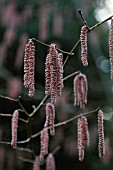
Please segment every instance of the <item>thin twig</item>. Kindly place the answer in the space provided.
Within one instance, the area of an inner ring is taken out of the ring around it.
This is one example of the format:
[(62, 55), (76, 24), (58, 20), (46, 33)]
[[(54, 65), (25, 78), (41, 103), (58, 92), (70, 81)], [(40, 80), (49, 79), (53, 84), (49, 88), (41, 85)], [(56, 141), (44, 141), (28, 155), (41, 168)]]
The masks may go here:
[[(37, 39), (33, 38), (31, 39), (35, 41), (36, 41), (41, 44), (45, 46), (49, 47), (51, 46)], [(62, 50), (58, 48), (56, 48), (57, 50), (65, 54), (70, 55), (74, 55), (74, 53), (70, 53)]]
[(29, 154), (33, 153), (34, 154), (33, 150), (31, 150), (28, 148), (21, 148), (20, 147), (16, 148), (17, 151), (26, 152), (31, 153)]
[(90, 26), (90, 31), (91, 31), (97, 27), (101, 25), (112, 18), (113, 16), (112, 14), (111, 16), (107, 18), (101, 22), (98, 23), (91, 27)]
[[(0, 113), (0, 117), (12, 117), (12, 115), (10, 114), (6, 114)], [(24, 119), (20, 118), (18, 118), (19, 120), (25, 123), (28, 123), (28, 121)]]
[(48, 98), (50, 96), (46, 95), (42, 100), (36, 109), (34, 109), (34, 110), (29, 116), (29, 117), (33, 117), (35, 113), (36, 113), (39, 108), (40, 110), (40, 108), (43, 104)]
[(30, 159), (27, 159), (22, 157), (18, 157), (18, 159), (24, 162), (28, 163), (32, 163), (32, 165), (34, 161)]
[(28, 113), (21, 103), (20, 100), (21, 97), (18, 98), (18, 103), (25, 113), (29, 118), (29, 114)]
[(83, 22), (86, 26), (89, 32), (90, 29), (83, 15), (81, 10), (79, 8), (78, 12), (80, 15)]
[(65, 77), (63, 80), (64, 81), (72, 77), (73, 76), (74, 76), (80, 73), (80, 71), (77, 71)]
[(8, 100), (17, 102), (19, 100), (15, 99), (1, 95), (0, 94), (0, 98), (2, 98)]

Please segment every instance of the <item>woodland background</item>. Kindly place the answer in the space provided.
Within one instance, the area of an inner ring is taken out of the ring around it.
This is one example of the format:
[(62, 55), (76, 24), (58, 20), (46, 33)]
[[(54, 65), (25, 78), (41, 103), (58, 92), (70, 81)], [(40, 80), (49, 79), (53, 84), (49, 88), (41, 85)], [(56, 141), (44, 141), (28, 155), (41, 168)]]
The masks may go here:
[[(0, 0), (0, 95), (7, 96), (16, 99), (21, 95), (21, 101), (23, 105), (29, 113), (33, 110), (33, 107), (38, 105), (44, 96), (45, 82), (45, 73), (44, 69), (45, 65), (45, 59), (48, 52), (48, 48), (36, 42), (35, 44), (36, 48), (35, 78), (36, 90), (35, 95), (31, 98), (27, 95), (28, 91), (23, 87), (23, 66), (24, 48), (29, 38), (35, 38), (49, 44), (52, 42), (56, 43), (58, 47), (65, 51), (70, 51), (79, 38), (81, 29), (83, 23), (77, 11), (81, 9), (86, 20), (90, 28), (98, 22), (96, 19), (95, 14), (97, 7), (104, 5), (104, 1), (94, 0), (46, 0)], [(68, 61), (64, 70), (64, 77), (74, 72), (79, 70), (87, 76), (88, 82), (88, 103), (86, 107), (85, 112), (95, 109), (99, 107), (103, 110), (104, 114), (106, 157), (101, 161), (98, 156), (98, 140), (97, 117), (97, 113), (90, 114), (87, 116), (89, 125), (90, 140), (90, 144), (85, 154), (85, 159), (82, 163), (78, 161), (77, 150), (77, 143), (76, 120), (64, 126), (62, 126), (56, 129), (56, 135), (50, 139), (50, 152), (60, 144), (61, 148), (55, 155), (57, 170), (72, 170), (76, 169), (83, 170), (89, 169), (96, 170), (112, 170), (113, 154), (113, 120), (112, 116), (113, 112), (113, 82), (110, 77), (109, 49), (109, 45), (108, 41), (109, 37), (109, 25), (105, 22), (104, 24), (90, 32), (88, 35), (88, 56), (89, 66), (86, 68), (82, 65), (80, 57), (80, 44), (74, 52), (74, 56), (71, 56)], [(73, 77), (65, 81), (62, 96), (57, 99), (56, 108), (56, 122), (60, 122), (80, 113), (82, 111), (77, 107), (73, 107)], [(32, 169), (32, 164), (23, 162), (17, 159), (20, 156), (30, 159), (30, 155), (19, 151), (14, 151), (10, 146), (6, 145), (0, 144), (0, 170), (15, 170)], [(0, 117), (0, 141), (11, 141), (11, 119)], [(0, 113), (8, 113), (13, 114), (14, 110), (20, 108), (17, 102), (12, 101), (5, 99), (1, 96), (0, 99)], [(45, 119), (45, 106), (43, 106), (37, 113), (34, 118), (32, 128), (33, 133), (40, 131), (42, 129)], [(19, 123), (18, 134), (18, 140), (22, 140), (26, 139), (26, 129), (24, 124)], [(32, 146), (38, 156), (40, 149), (40, 138), (38, 137), (32, 141)], [(23, 147), (28, 145), (20, 145)], [(64, 54), (64, 59), (67, 57)], [(45, 168), (43, 165), (42, 170)], [(25, 117), (23, 113), (23, 118)]]

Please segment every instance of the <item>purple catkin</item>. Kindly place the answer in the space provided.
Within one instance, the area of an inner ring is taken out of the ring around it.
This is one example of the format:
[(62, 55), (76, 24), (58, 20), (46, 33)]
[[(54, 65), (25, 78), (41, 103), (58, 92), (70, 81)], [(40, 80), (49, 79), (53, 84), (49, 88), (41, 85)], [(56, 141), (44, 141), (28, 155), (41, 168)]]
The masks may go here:
[(80, 105), (80, 108), (85, 109), (85, 106), (87, 102), (87, 90), (88, 92), (87, 80), (86, 76), (83, 74), (81, 73), (77, 75), (74, 79), (74, 105)]
[(57, 95), (60, 96), (61, 96), (63, 85), (64, 87), (63, 82), (63, 55), (64, 54), (60, 53), (58, 55), (58, 67), (57, 78), (58, 76), (57, 81)]
[(43, 161), (44, 159), (44, 157), (47, 153), (48, 155), (48, 145), (49, 139), (48, 130), (49, 129), (45, 128), (41, 131), (40, 141), (41, 145), (40, 154), (40, 161)]
[(50, 61), (49, 59), (50, 63), (50, 67), (51, 81), (51, 103), (54, 104), (56, 103), (57, 91), (57, 73), (58, 69), (57, 71), (58, 65), (58, 53), (56, 49), (56, 45), (52, 43), (50, 46), (49, 52), (50, 56)]
[(49, 57), (50, 59), (50, 54), (48, 54), (46, 58), (45, 67), (45, 93), (46, 95), (50, 95), (51, 91), (51, 81), (50, 68)]
[(19, 114), (18, 110), (15, 110), (13, 114), (12, 121), (12, 136), (11, 145), (13, 148), (14, 149), (18, 148), (17, 147), (17, 135), (18, 121)]
[(98, 146), (99, 152), (99, 157), (102, 158), (104, 157), (105, 153), (105, 148), (104, 135), (104, 131), (103, 118), (103, 114), (102, 110), (99, 110), (98, 113), (98, 128), (99, 142)]
[(40, 170), (39, 160), (36, 158), (34, 161), (33, 166), (33, 170)]
[(83, 161), (84, 157), (84, 151), (83, 138), (83, 126), (82, 128), (83, 124), (83, 121), (81, 116), (80, 118), (78, 118), (77, 126), (78, 140), (78, 152), (79, 160), (82, 161)]
[(84, 116), (82, 116), (83, 125), (82, 126), (83, 130), (82, 135), (83, 139), (83, 143), (84, 147), (87, 146), (89, 146), (89, 136), (88, 125), (87, 118)]
[(111, 18), (110, 30), (109, 37), (109, 54), (111, 67), (111, 78), (113, 81), (113, 18)]
[(87, 29), (86, 25), (84, 25), (81, 30), (80, 40), (81, 42), (81, 60), (83, 64), (85, 67), (88, 66), (87, 55)]
[(34, 75), (35, 59), (35, 48), (34, 44), (32, 40), (29, 40), (28, 44), (25, 46), (25, 50), (24, 65), (24, 86), (29, 88), (29, 92), (28, 94), (31, 98), (34, 94), (35, 90), (34, 83), (35, 83), (34, 79)]
[(47, 158), (46, 161), (46, 170), (55, 170), (56, 169), (55, 165), (55, 161), (54, 157), (52, 153), (50, 153)]
[(30, 45), (29, 41), (27, 45), (26, 43), (25, 50), (24, 63), (24, 86), (27, 87), (29, 86), (29, 53)]
[(46, 106), (46, 121), (44, 127), (48, 127), (50, 124), (50, 134), (53, 136), (55, 133), (54, 125), (55, 115), (55, 109), (53, 104), (51, 103), (47, 103)]
[(53, 42), (50, 46), (49, 51), (49, 53), (46, 58), (45, 67), (45, 94), (47, 95), (51, 95), (51, 103), (54, 104), (56, 103), (56, 99), (57, 95), (60, 96), (62, 92), (63, 84), (63, 57), (62, 53), (59, 53), (59, 55), (57, 49), (56, 51), (56, 46)]

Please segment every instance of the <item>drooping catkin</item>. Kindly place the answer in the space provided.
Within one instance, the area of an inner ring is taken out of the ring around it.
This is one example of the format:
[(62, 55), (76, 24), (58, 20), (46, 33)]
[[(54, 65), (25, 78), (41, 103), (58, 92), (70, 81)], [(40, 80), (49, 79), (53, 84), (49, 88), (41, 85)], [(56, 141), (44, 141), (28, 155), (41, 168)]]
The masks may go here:
[(99, 152), (99, 157), (102, 158), (104, 157), (105, 153), (105, 148), (104, 135), (104, 131), (103, 118), (103, 114), (102, 110), (99, 110), (98, 113), (98, 130), (99, 142), (98, 146)]
[(85, 67), (88, 66), (87, 55), (87, 28), (85, 24), (81, 29), (80, 39), (81, 43), (81, 60), (83, 64)]
[(89, 146), (89, 136), (88, 125), (87, 118), (84, 116), (82, 116), (83, 125), (82, 126), (83, 131), (82, 132), (83, 143), (84, 147), (87, 146)]
[(29, 93), (27, 94), (31, 97), (33, 96), (35, 91), (35, 88), (34, 83), (35, 85), (34, 75), (35, 59), (35, 49), (34, 42), (30, 39), (28, 43), (25, 47), (25, 51), (24, 62), (24, 86), (29, 88)]
[(46, 106), (46, 121), (44, 127), (46, 127), (50, 126), (50, 133), (53, 137), (55, 133), (54, 123), (55, 117), (55, 108), (53, 104), (51, 103), (47, 103)]
[(36, 157), (33, 164), (33, 170), (40, 170), (40, 168), (39, 161)]
[(50, 54), (48, 54), (46, 58), (45, 67), (45, 81), (46, 79), (45, 84), (45, 93), (46, 95), (50, 95), (51, 91), (51, 79), (50, 66), (49, 57), (50, 59)]
[(17, 135), (18, 121), (19, 114), (18, 110), (15, 110), (12, 117), (12, 136), (11, 145), (13, 148), (14, 149), (18, 148), (17, 147)]
[(42, 132), (41, 130), (40, 141), (41, 146), (40, 153), (40, 158), (39, 156), (41, 162), (42, 161), (44, 160), (44, 157), (47, 153), (48, 155), (48, 144), (49, 140), (48, 129), (47, 128), (43, 128)]
[(77, 123), (77, 127), (78, 141), (78, 152), (79, 160), (82, 161), (83, 161), (84, 157), (84, 151), (83, 138), (83, 122), (82, 117), (79, 117)]
[(109, 54), (111, 67), (111, 78), (113, 81), (113, 18), (111, 18), (110, 30), (109, 37)]
[(82, 161), (83, 161), (84, 157), (84, 148), (87, 146), (89, 146), (89, 136), (88, 125), (87, 118), (84, 116), (82, 116), (78, 118), (77, 127), (78, 132), (77, 130), (78, 134), (78, 150), (79, 160)]
[(63, 63), (62, 65), (63, 60), (63, 56), (60, 52), (59, 55), (57, 49), (56, 51), (56, 46), (53, 42), (50, 46), (49, 51), (49, 53), (46, 58), (45, 67), (45, 92), (47, 95), (51, 95), (51, 103), (54, 104), (56, 103), (56, 99), (57, 95), (60, 96), (62, 91), (63, 85)]
[(64, 54), (60, 53), (58, 55), (58, 67), (57, 78), (58, 76), (57, 81), (57, 95), (60, 96), (61, 96), (63, 85), (64, 87), (63, 82), (63, 55)]
[(54, 157), (52, 153), (50, 153), (47, 158), (46, 161), (46, 170), (55, 170), (56, 169), (55, 165), (55, 161)]
[(86, 76), (83, 74), (81, 73), (77, 75), (76, 76), (74, 79), (74, 105), (80, 105), (80, 108), (85, 109), (85, 106), (87, 102), (87, 93), (88, 89), (87, 80)]

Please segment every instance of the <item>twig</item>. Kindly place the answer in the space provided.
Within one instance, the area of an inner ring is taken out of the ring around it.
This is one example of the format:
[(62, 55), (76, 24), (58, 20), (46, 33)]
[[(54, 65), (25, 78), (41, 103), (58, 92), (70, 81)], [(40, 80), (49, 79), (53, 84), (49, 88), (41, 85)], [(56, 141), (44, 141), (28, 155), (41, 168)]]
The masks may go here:
[(33, 164), (34, 161), (30, 159), (27, 159), (22, 157), (18, 157), (18, 159), (24, 162), (31, 163)]
[[(31, 39), (35, 41), (36, 41), (41, 44), (45, 46), (49, 47), (51, 46), (37, 39), (33, 38)], [(62, 50), (58, 48), (56, 48), (57, 50), (65, 54), (70, 55), (74, 55), (74, 53), (70, 53)]]
[(78, 12), (80, 15), (83, 22), (86, 26), (89, 32), (90, 29), (89, 26), (88, 26), (86, 21), (83, 15), (81, 10), (79, 8)]
[(61, 148), (61, 146), (59, 145), (52, 151), (52, 155), (53, 153), (55, 155)]
[[(12, 115), (10, 114), (6, 114), (0, 113), (0, 117), (12, 117)], [(28, 123), (28, 121), (21, 118), (18, 118), (19, 120), (25, 123)]]
[(20, 101), (21, 96), (19, 96), (18, 101), (18, 103), (25, 113), (29, 118), (29, 115), (25, 108), (23, 106)]
[[(92, 31), (92, 30), (101, 25), (105, 22), (109, 20), (113, 17), (113, 15), (111, 15), (111, 16), (101, 22), (98, 23), (91, 27), (90, 28), (88, 27), (89, 28), (87, 34), (88, 33)], [(80, 39), (79, 39), (70, 52), (70, 53), (74, 51), (80, 43)], [(69, 56), (67, 56), (64, 62), (63, 66), (64, 68), (68, 60)]]
[(33, 150), (31, 150), (28, 148), (21, 148), (20, 147), (16, 148), (17, 151), (26, 152), (31, 153), (29, 154), (33, 153), (34, 154)]
[(42, 100), (36, 109), (34, 109), (34, 111), (28, 116), (31, 117), (32, 117), (43, 104), (48, 98), (50, 96), (46, 95)]
[(4, 98), (4, 99), (17, 102), (19, 100), (15, 99), (1, 95), (0, 94), (0, 98)]
[(80, 73), (80, 71), (77, 71), (65, 77), (63, 80), (64, 81), (72, 77), (73, 76), (74, 76)]

